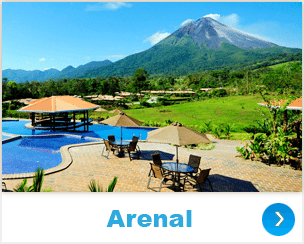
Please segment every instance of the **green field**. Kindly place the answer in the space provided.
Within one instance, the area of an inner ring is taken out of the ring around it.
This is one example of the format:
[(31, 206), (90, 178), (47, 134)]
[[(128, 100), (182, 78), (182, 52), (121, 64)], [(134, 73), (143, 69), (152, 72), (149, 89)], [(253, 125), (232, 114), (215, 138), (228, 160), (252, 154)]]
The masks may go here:
[[(263, 101), (260, 95), (249, 95), (247, 96), (232, 96), (220, 98), (214, 98), (202, 101), (193, 102), (152, 108), (136, 109), (124, 110), (128, 115), (144, 122), (159, 122), (163, 124), (169, 119), (172, 121), (177, 121), (186, 126), (204, 126), (204, 123), (211, 121), (213, 125), (228, 124), (234, 125), (234, 132), (243, 133), (242, 127), (254, 124), (256, 120), (262, 120), (262, 115), (261, 111), (266, 111), (267, 109), (257, 104)], [(98, 113), (99, 116), (104, 117), (108, 116), (110, 117), (115, 116), (106, 112), (104, 113)]]
[(292, 61), (290, 62), (282, 63), (274, 65), (268, 66), (268, 68), (275, 69), (287, 66), (288, 65), (290, 65), (296, 63), (301, 63), (301, 61)]

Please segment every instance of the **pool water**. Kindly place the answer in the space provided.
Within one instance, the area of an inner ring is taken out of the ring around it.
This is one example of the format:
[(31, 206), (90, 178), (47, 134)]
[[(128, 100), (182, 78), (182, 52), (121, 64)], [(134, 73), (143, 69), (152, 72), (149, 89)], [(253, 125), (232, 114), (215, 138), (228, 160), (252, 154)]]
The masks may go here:
[(10, 136), (2, 134), (2, 140), (7, 139), (13, 137), (11, 136)]
[[(17, 135), (46, 135), (51, 134), (55, 136), (41, 137), (27, 137), (3, 144), (2, 145), (2, 174), (10, 174), (35, 172), (38, 167), (43, 167), (45, 170), (51, 168), (58, 166), (62, 161), (60, 150), (61, 146), (96, 141), (101, 141), (87, 138), (87, 137), (103, 139), (107, 139), (108, 135), (114, 135), (117, 139), (121, 139), (121, 127), (117, 127), (106, 125), (91, 125), (88, 132), (83, 132), (81, 127), (75, 132), (68, 132), (45, 130), (34, 130), (26, 128), (25, 125), (31, 121), (2, 121), (2, 132)], [(140, 140), (146, 140), (148, 132), (155, 128), (151, 128), (123, 127), (122, 134), (124, 140), (131, 140), (133, 136), (138, 136)], [(2, 133), (2, 140), (12, 137)], [(69, 134), (72, 136), (55, 135), (57, 134)], [(82, 138), (73, 136), (72, 135), (82, 136)]]
[(31, 138), (24, 138), (13, 141), (8, 143), (2, 144), (2, 174), (7, 174), (26, 173), (35, 172), (38, 167), (42, 167), (46, 169), (52, 168), (58, 166), (62, 161), (60, 150), (62, 146), (66, 145), (82, 143), (96, 141), (87, 139), (61, 135), (56, 135), (58, 136), (54, 136)]
[[(76, 129), (76, 132), (64, 132), (60, 131), (42, 130), (32, 130), (25, 127), (25, 124), (30, 123), (30, 121), (2, 121), (2, 132), (19, 135), (35, 135), (58, 134), (70, 134), (81, 135), (85, 137), (92, 137), (106, 139), (108, 135), (115, 135), (115, 137), (120, 139), (121, 135), (121, 129), (122, 128), (108, 125), (98, 125), (94, 124), (89, 127), (90, 131), (86, 132), (82, 132), (82, 127)], [(146, 140), (148, 131), (154, 130), (154, 128), (127, 127), (123, 127), (122, 134), (124, 140), (132, 140), (133, 135), (138, 137), (142, 140)]]

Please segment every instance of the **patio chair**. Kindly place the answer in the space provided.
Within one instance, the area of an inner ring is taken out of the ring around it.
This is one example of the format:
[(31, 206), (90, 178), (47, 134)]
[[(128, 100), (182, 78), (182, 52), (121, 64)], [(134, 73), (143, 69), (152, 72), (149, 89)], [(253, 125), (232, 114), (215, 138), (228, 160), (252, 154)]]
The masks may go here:
[[(155, 154), (151, 154), (152, 159), (153, 163), (154, 164), (158, 166), (162, 167), (162, 161), (160, 155), (160, 153), (153, 153)], [(165, 175), (169, 175), (170, 172), (163, 168), (164, 173)], [(150, 176), (150, 175), (152, 171), (152, 169), (150, 169), (148, 176)]]
[[(212, 188), (211, 182), (208, 178), (208, 177), (210, 173), (211, 169), (212, 168), (208, 169), (201, 170), (198, 176), (190, 177), (190, 180), (188, 177), (184, 179), (184, 184), (185, 186), (185, 181), (188, 181), (190, 185), (195, 186), (197, 184), (200, 190), (201, 192), (202, 190), (200, 185), (206, 183), (207, 179), (208, 181), (212, 192), (213, 190), (213, 186)], [(195, 184), (194, 184), (190, 181), (194, 181)]]
[(98, 124), (102, 122), (101, 121), (105, 120), (103, 119), (105, 118), (98, 117), (97, 120)]
[(200, 156), (192, 155), (192, 153), (189, 157), (188, 165), (194, 168), (194, 171), (190, 173), (187, 173), (192, 176), (199, 174), (198, 173), (199, 167), (201, 159), (201, 157)]
[(150, 187), (149, 188), (152, 176), (161, 180), (159, 188), (159, 192), (161, 191), (161, 187), (163, 182), (165, 183), (170, 180), (173, 181), (173, 179), (171, 178), (169, 178), (164, 174), (163, 169), (161, 166), (150, 163), (151, 167), (152, 174), (150, 174), (150, 177), (148, 181), (147, 188), (152, 190), (155, 191), (157, 191)]
[(139, 137), (133, 136), (132, 139), (132, 141), (138, 141), (139, 139)]
[[(153, 153), (155, 154), (151, 154), (152, 160), (155, 165), (162, 166), (162, 162), (160, 156), (160, 154), (158, 153)], [(152, 167), (149, 172), (148, 176), (150, 176), (152, 171)]]
[[(134, 141), (138, 142), (139, 138), (140, 137), (133, 136), (132, 139), (132, 141)], [(137, 149), (140, 155), (141, 155), (141, 151), (137, 143)]]
[(132, 160), (131, 153), (132, 152), (136, 152), (138, 157), (138, 159), (140, 159), (140, 155), (136, 147), (137, 145), (137, 141), (131, 141), (128, 147), (127, 146), (127, 151), (129, 154), (130, 161)]
[(110, 142), (115, 141), (115, 136), (113, 135), (108, 135), (108, 141)]
[(151, 154), (152, 159), (154, 164), (160, 166), (162, 165), (161, 156), (160, 158), (160, 153), (153, 153), (155, 154)]
[(107, 159), (111, 150), (113, 153), (114, 155), (114, 153), (117, 148), (113, 147), (108, 140), (104, 140), (104, 143), (105, 145), (102, 152), (102, 157), (103, 155), (105, 148), (107, 152), (108, 150)]
[(2, 182), (2, 186), (6, 187), (5, 188), (6, 191), (7, 189), (7, 187), (5, 182)]

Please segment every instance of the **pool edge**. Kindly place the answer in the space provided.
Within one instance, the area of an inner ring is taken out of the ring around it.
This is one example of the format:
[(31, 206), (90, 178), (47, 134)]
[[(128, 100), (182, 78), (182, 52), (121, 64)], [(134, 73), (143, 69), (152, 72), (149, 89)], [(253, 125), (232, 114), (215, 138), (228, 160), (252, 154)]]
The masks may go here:
[[(58, 166), (48, 169), (44, 170), (45, 174), (46, 175), (47, 175), (59, 172), (66, 169), (72, 164), (73, 160), (71, 155), (70, 154), (69, 149), (73, 147), (77, 147), (95, 145), (104, 144), (103, 140), (100, 142), (92, 142), (82, 143), (76, 144), (66, 145), (60, 148), (60, 152), (62, 157), (62, 161)], [(27, 178), (33, 178), (35, 174), (35, 172), (31, 172), (29, 173), (6, 174), (2, 174), (2, 180), (24, 179)], [(26, 137), (37, 137), (35, 136), (25, 136)], [(54, 136), (52, 135), (42, 135), (45, 136)], [(17, 139), (19, 139), (24, 136), (21, 136)], [(82, 137), (77, 135), (76, 135), (76, 137)], [(10, 137), (8, 140), (11, 139)], [(72, 135), (67, 135), (70, 136)]]

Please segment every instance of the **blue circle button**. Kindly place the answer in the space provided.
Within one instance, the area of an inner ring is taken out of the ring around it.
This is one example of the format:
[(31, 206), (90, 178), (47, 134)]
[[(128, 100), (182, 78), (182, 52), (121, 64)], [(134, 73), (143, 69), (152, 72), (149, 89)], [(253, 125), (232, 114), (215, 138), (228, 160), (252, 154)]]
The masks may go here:
[(263, 225), (266, 230), (266, 231), (275, 236), (282, 236), (290, 232), (292, 229), (294, 225), (295, 221), (295, 216), (291, 208), (288, 206), (284, 204), (280, 203), (276, 203), (267, 207), (263, 214), (262, 219)]

